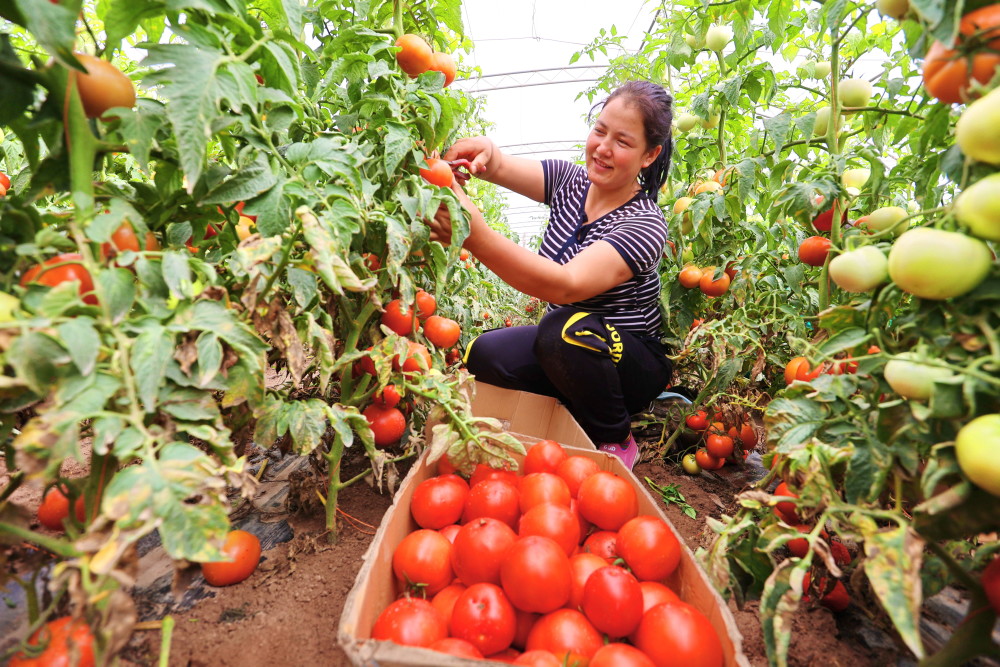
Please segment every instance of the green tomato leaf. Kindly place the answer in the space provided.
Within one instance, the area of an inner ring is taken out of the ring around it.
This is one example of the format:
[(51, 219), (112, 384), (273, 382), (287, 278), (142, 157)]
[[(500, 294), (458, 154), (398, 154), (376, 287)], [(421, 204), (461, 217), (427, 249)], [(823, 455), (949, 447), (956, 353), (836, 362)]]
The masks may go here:
[(165, 327), (155, 325), (141, 332), (133, 343), (130, 364), (138, 391), (139, 397), (147, 414), (157, 410), (157, 397), (165, 377), (167, 366), (171, 360), (174, 349), (174, 337)]
[(865, 552), (864, 569), (873, 590), (908, 648), (920, 659), (925, 655), (919, 627), (922, 597), (920, 573), (924, 542), (913, 530), (905, 526), (882, 528), (872, 521), (862, 525)]
[(61, 343), (67, 350), (80, 373), (85, 375), (91, 373), (94, 369), (99, 352), (101, 343), (100, 337), (94, 325), (94, 320), (86, 316), (80, 316), (60, 323), (56, 328)]

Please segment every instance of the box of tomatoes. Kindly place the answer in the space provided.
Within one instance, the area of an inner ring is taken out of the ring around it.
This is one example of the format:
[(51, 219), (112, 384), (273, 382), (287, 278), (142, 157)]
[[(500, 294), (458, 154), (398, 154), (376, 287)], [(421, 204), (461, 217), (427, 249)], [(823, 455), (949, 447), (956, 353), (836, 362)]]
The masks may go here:
[(749, 666), (734, 619), (691, 552), (643, 484), (616, 457), (597, 450), (565, 447), (554, 441), (515, 434), (526, 446), (527, 457), (518, 457), (519, 472), (479, 467), (467, 482), (421, 457), (404, 479), (367, 552), (339, 621), (338, 640), (353, 664), (387, 667), (446, 666), (511, 663), (527, 651), (536, 662), (522, 660), (519, 664), (665, 664)]

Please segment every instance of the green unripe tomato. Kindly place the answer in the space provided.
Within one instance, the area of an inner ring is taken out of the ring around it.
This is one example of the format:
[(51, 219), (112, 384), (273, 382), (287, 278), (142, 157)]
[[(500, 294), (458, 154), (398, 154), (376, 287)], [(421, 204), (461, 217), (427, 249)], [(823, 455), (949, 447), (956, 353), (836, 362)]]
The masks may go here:
[(906, 292), (925, 299), (941, 300), (964, 294), (976, 288), (989, 274), (991, 263), (991, 252), (983, 242), (960, 233), (928, 228), (916, 228), (903, 233), (894, 243), (889, 254), (889, 274), (894, 283)]
[(978, 161), (1000, 165), (1000, 88), (996, 88), (981, 98), (971, 103), (962, 114), (956, 125), (956, 142), (966, 156)]
[(1000, 422), (1000, 414), (991, 414), (978, 417), (962, 427), (955, 440), (955, 446), (958, 463), (963, 473), (975, 484), (984, 490), (996, 496), (1000, 496)]
[(882, 251), (873, 246), (866, 246), (843, 253), (830, 260), (828, 269), (830, 277), (840, 288), (853, 293), (867, 292), (886, 282), (889, 278), (888, 267), (888, 260)]
[(21, 301), (15, 297), (5, 292), (0, 291), (0, 322), (9, 322), (15, 320), (14, 313), (18, 308)]
[(723, 25), (711, 25), (706, 32), (705, 43), (710, 50), (717, 52), (721, 52), (732, 40), (733, 36), (733, 31), (731, 27)]
[(1000, 242), (1000, 173), (995, 173), (978, 181), (963, 191), (956, 199), (954, 205), (954, 213), (957, 220), (968, 227), (975, 236)]
[(897, 206), (887, 206), (877, 209), (869, 214), (863, 226), (873, 233), (878, 232), (882, 232), (889, 229), (893, 229), (893, 234), (897, 236), (903, 233), (909, 227), (909, 221), (899, 224), (903, 219), (909, 217), (906, 210)]
[(698, 465), (695, 454), (686, 454), (682, 460), (682, 466), (685, 472), (690, 475), (697, 475), (701, 473), (701, 467)]
[(884, 377), (892, 389), (898, 394), (906, 398), (918, 400), (928, 400), (931, 396), (935, 381), (948, 379), (954, 375), (951, 370), (927, 365), (921, 362), (921, 357), (914, 353), (907, 352), (898, 355), (886, 363), (884, 370)]
[(870, 82), (864, 79), (845, 79), (840, 82), (838, 87), (840, 95), (841, 104), (846, 108), (859, 108), (867, 106), (872, 96), (872, 86)]
[(828, 61), (818, 61), (815, 66), (815, 75), (817, 79), (824, 79), (830, 75), (831, 71), (831, 63)]
[(688, 132), (696, 126), (700, 120), (698, 116), (688, 113), (683, 113), (678, 116), (677, 121), (677, 127), (680, 132)]
[(910, 8), (909, 0), (877, 0), (876, 5), (878, 10), (881, 15), (891, 17), (901, 21), (909, 12)]
[(830, 107), (823, 107), (816, 111), (815, 122), (813, 130), (813, 137), (822, 137), (827, 135), (831, 116)]

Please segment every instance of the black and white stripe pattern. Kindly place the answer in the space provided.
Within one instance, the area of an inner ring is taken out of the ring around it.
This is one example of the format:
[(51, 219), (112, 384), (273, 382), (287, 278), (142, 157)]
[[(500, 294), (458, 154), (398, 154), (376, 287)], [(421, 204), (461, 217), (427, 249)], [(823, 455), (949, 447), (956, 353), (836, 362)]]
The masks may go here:
[[(562, 160), (542, 160), (546, 202), (550, 209), (550, 217), (539, 253), (563, 265), (585, 248), (598, 241), (607, 241), (618, 251), (634, 273), (632, 278), (600, 295), (569, 305), (602, 315), (617, 327), (634, 333), (659, 338), (662, 322), (658, 304), (660, 289), (659, 269), (667, 237), (667, 224), (655, 200), (640, 192), (631, 201), (585, 226), (584, 204), (590, 184), (584, 167)], [(550, 310), (559, 306), (548, 305)]]

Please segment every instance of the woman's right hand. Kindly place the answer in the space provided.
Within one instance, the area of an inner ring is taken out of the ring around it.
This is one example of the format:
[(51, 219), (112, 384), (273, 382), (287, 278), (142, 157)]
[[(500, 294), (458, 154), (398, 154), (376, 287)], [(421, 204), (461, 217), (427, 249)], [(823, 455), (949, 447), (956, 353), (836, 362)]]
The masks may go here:
[(478, 137), (464, 138), (457, 141), (445, 152), (442, 158), (448, 161), (460, 159), (468, 160), (470, 164), (467, 168), (470, 174), (485, 179), (491, 170), (490, 163), (499, 153), (493, 141), (483, 135)]

